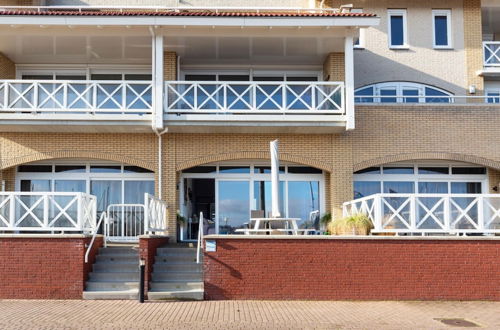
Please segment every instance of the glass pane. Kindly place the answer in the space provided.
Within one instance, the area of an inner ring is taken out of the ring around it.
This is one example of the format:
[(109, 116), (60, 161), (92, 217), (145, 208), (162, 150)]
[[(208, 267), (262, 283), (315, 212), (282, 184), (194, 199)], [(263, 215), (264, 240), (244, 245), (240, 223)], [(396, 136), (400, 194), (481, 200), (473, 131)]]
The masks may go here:
[(246, 166), (220, 166), (219, 169), (219, 173), (250, 173), (250, 167)]
[(500, 92), (488, 92), (487, 94), (488, 98), (487, 99), (487, 103), (494, 103), (496, 104), (500, 103)]
[(124, 80), (139, 81), (151, 81), (152, 79), (152, 75), (150, 74), (125, 74), (124, 78), (126, 79)]
[(403, 20), (403, 16), (401, 15), (394, 15), (390, 17), (391, 35), (391, 45), (394, 46), (399, 46), (404, 45), (404, 35)]
[[(269, 217), (272, 211), (271, 186), (271, 181), (254, 181), (254, 200), (255, 210), (263, 210), (264, 212), (263, 217)], [(282, 216), (285, 217), (284, 202), (285, 191), (284, 188), (285, 186), (283, 181), (280, 181), (279, 187), (280, 197), (280, 211)]]
[(448, 103), (452, 100), (448, 97), (433, 97), (436, 96), (447, 96), (447, 94), (433, 88), (426, 87), (425, 90), (426, 99), (426, 103)]
[(381, 103), (395, 103), (397, 102), (397, 98), (387, 97), (388, 96), (393, 96), (397, 95), (397, 93), (396, 89), (381, 89), (380, 92), (380, 97)]
[(84, 180), (55, 180), (54, 185), (54, 191), (59, 192), (81, 192), (85, 193), (86, 191), (86, 181)]
[(230, 234), (235, 233), (235, 229), (244, 228), (249, 221), (250, 210), (249, 181), (219, 181), (218, 184), (219, 228), (219, 234)]
[(151, 170), (136, 166), (124, 166), (124, 173), (154, 173)]
[(22, 75), (22, 79), (25, 80), (51, 80), (53, 79), (53, 75), (49, 74), (51, 75)]
[(188, 74), (190, 75), (185, 75), (185, 81), (216, 81), (216, 75), (208, 75), (198, 74), (200, 75), (192, 74)]
[(86, 166), (84, 165), (56, 165), (55, 168), (55, 172), (58, 173), (62, 172), (69, 173), (85, 173), (86, 171)]
[(108, 80), (117, 81), (122, 80), (122, 74), (92, 74), (91, 76), (91, 80)]
[(90, 172), (93, 173), (121, 173), (121, 166), (117, 165), (92, 165), (90, 168)]
[(97, 211), (100, 212), (105, 211), (108, 205), (113, 204), (120, 204), (122, 201), (122, 181), (116, 180), (117, 181), (109, 180), (92, 180), (91, 182), (90, 193), (97, 197)]
[(384, 181), (383, 183), (384, 189), (384, 193), (398, 193), (402, 194), (411, 193), (415, 193), (415, 189), (414, 182), (404, 182), (388, 181)]
[(51, 186), (51, 181), (49, 180), (21, 180), (21, 184), (20, 182), (22, 192), (48, 192), (52, 191)]
[[(405, 89), (404, 87), (403, 92), (403, 96), (419, 96), (419, 92), (418, 89)], [(417, 103), (419, 102), (419, 98), (417, 97), (404, 97), (403, 100), (404, 103)]]
[(249, 81), (249, 75), (219, 75), (219, 81)]
[(371, 167), (369, 168), (364, 169), (354, 172), (354, 174), (381, 174), (380, 167)]
[(354, 199), (356, 199), (360, 198), (379, 193), (381, 192), (381, 182), (379, 181), (354, 181)]
[(435, 35), (435, 44), (438, 46), (448, 46), (447, 16), (436, 16), (434, 17)]
[(216, 166), (196, 166), (198, 167), (194, 167), (183, 170), (184, 173), (216, 173)]
[(449, 174), (449, 168), (447, 167), (419, 167), (418, 169), (418, 173), (421, 174)]
[(414, 174), (414, 168), (412, 167), (383, 167), (383, 173), (386, 174)]
[(27, 172), (38, 173), (43, 172), (45, 173), (50, 172), (48, 173), (52, 172), (52, 165), (22, 165), (18, 167), (18, 172)]
[(452, 174), (456, 174), (461, 175), (459, 174), (468, 175), (482, 175), (486, 174), (486, 168), (476, 167), (453, 167), (452, 170)]
[(305, 81), (318, 81), (318, 80), (317, 76), (299, 76), (295, 77), (291, 76), (287, 76), (286, 79), (286, 81), (300, 81), (298, 82)]
[(254, 78), (253, 76), (253, 81), (284, 81), (284, 77), (282, 76), (255, 76)]
[(154, 181), (125, 181), (124, 184), (125, 199), (124, 202), (126, 204), (144, 204), (144, 194), (147, 193), (154, 195), (155, 190), (155, 186)]
[(373, 97), (357, 97), (360, 96), (373, 96), (374, 94), (374, 88), (372, 87), (368, 87), (356, 91), (355, 94), (355, 102), (362, 103), (373, 103), (374, 100)]
[(322, 174), (322, 170), (317, 168), (300, 166), (289, 166), (288, 169), (288, 173), (293, 174)]
[(480, 182), (452, 182), (451, 185), (451, 193), (454, 194), (481, 194), (482, 190), (482, 186)]
[[(267, 166), (254, 166), (254, 173), (266, 174), (271, 173), (271, 167)], [(281, 167), (280, 165), (279, 169), (279, 173), (285, 173), (285, 167)]]
[(312, 228), (319, 229), (319, 223), (310, 223), (309, 219), (310, 217), (310, 213), (319, 209), (319, 181), (288, 181), (288, 205), (289, 217), (294, 218), (298, 218), (302, 219), (298, 222), (299, 228)]
[(419, 193), (428, 194), (443, 194), (448, 193), (448, 183), (446, 182), (419, 182), (418, 185)]
[(84, 75), (56, 75), (56, 80), (86, 80), (86, 76)]

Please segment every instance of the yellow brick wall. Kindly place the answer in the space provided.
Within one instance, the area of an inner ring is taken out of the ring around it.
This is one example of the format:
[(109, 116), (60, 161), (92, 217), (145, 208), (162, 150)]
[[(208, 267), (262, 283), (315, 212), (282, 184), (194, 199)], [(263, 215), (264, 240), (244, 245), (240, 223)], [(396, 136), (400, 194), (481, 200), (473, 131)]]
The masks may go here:
[(477, 94), (482, 95), (484, 88), (484, 81), (482, 77), (478, 76), (477, 72), (483, 68), (482, 32), (481, 5), (481, 0), (464, 0), (464, 37), (466, 53), (467, 71), (467, 77), (468, 85), (475, 85), (477, 89)]
[[(500, 187), (500, 170), (492, 169), (490, 168), (488, 172), (489, 188), (489, 193), (493, 194), (498, 193), (499, 193)], [(496, 187), (496, 191), (492, 188)]]
[(165, 53), (164, 51), (164, 80), (167, 81), (177, 80), (177, 54), (174, 52), (170, 51), (166, 51)]
[(323, 80), (328, 81), (345, 81), (345, 57), (344, 53), (329, 53), (326, 58), (323, 65)]
[(1, 53), (0, 54), (0, 79), (15, 79), (15, 64), (8, 57)]

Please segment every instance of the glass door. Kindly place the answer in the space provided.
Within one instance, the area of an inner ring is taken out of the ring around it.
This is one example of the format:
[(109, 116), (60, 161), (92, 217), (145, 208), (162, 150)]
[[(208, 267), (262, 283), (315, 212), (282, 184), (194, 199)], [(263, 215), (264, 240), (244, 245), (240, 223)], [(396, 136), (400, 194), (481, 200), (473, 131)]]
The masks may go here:
[(234, 234), (236, 229), (245, 228), (250, 218), (250, 180), (217, 180), (217, 226), (219, 234)]

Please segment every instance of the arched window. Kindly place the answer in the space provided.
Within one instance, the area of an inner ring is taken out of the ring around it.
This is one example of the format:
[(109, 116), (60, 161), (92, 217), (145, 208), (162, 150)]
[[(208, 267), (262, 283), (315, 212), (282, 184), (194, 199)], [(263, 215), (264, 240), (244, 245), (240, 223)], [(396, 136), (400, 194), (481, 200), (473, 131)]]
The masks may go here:
[(355, 102), (358, 103), (449, 103), (453, 102), (453, 94), (435, 87), (423, 84), (407, 82), (386, 82), (369, 85), (359, 88), (355, 92)]

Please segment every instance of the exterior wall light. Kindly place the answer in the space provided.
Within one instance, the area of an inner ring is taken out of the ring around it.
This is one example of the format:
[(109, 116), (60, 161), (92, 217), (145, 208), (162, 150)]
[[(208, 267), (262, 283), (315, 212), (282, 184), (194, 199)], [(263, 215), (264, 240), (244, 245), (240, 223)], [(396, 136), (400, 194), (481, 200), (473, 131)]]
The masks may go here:
[(476, 86), (474, 85), (470, 85), (469, 88), (469, 93), (471, 94), (475, 94), (476, 92)]

